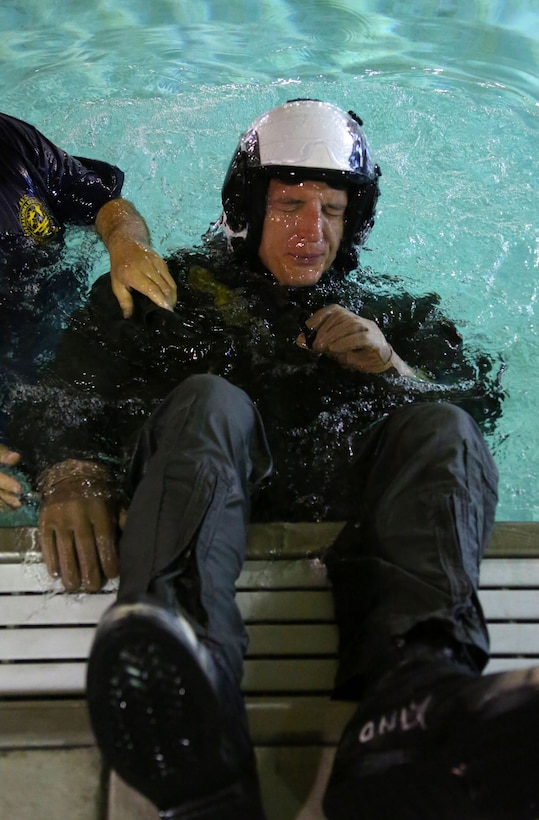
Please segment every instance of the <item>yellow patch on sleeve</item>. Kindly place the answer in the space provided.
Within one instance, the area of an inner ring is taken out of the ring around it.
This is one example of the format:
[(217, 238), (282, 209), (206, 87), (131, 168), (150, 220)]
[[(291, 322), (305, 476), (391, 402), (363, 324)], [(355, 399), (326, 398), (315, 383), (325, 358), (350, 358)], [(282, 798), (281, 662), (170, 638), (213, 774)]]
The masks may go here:
[(59, 231), (58, 226), (54, 223), (53, 218), (46, 206), (36, 198), (24, 195), (20, 200), (19, 205), (20, 221), (24, 234), (38, 242), (44, 242), (49, 240), (55, 236)]

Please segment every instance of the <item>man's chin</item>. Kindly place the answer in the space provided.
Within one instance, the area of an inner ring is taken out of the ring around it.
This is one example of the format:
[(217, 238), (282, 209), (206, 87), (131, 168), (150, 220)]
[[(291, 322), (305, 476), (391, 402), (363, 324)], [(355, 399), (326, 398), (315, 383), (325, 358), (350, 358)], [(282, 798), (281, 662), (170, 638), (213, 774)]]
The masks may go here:
[(324, 273), (324, 269), (319, 267), (315, 268), (310, 268), (298, 266), (281, 272), (276, 278), (282, 285), (292, 287), (305, 287), (315, 285), (320, 279)]

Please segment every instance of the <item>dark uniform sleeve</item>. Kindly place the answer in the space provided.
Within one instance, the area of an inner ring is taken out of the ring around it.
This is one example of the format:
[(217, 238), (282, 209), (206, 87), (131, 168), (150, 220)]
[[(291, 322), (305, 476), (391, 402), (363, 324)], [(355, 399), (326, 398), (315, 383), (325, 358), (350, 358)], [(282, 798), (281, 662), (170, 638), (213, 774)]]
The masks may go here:
[(124, 176), (123, 172), (117, 167), (100, 160), (70, 156), (62, 153), (59, 160), (63, 160), (55, 170), (60, 176), (60, 183), (58, 201), (59, 212), (66, 223), (77, 224), (93, 224), (101, 207), (109, 201), (119, 197), (123, 186)]
[(440, 297), (434, 293), (418, 295), (396, 291), (394, 282), (390, 293), (387, 284), (378, 293), (375, 288), (360, 291), (354, 286), (343, 289), (343, 298), (336, 301), (355, 313), (376, 322), (395, 351), (409, 366), (420, 371), (429, 378), (442, 384), (450, 384), (463, 379), (473, 379), (489, 365), (480, 353), (475, 354), (469, 345), (465, 345), (462, 336), (454, 322), (445, 315), (440, 307)]
[[(394, 281), (384, 283), (379, 276), (366, 290), (359, 290), (354, 281), (342, 288), (342, 299), (335, 299), (355, 313), (375, 321), (398, 355), (424, 379), (415, 383), (407, 379), (389, 379), (391, 383), (383, 392), (388, 411), (392, 405), (391, 393), (396, 407), (402, 399), (401, 393), (408, 393), (406, 400), (425, 401), (447, 401), (457, 404), (470, 413), (486, 432), (493, 430), (502, 412), (504, 393), (501, 382), (504, 366), (503, 362), (490, 359), (484, 353), (465, 343), (455, 323), (444, 314), (440, 307), (440, 297), (434, 293), (415, 295), (396, 290)], [(383, 375), (374, 380), (385, 383), (389, 380)]]
[(439, 297), (435, 294), (427, 294), (420, 297), (405, 295), (396, 300), (391, 309), (381, 317), (381, 327), (393, 347), (406, 362), (428, 380), (418, 385), (417, 400), (444, 400), (458, 405), (469, 412), (485, 432), (492, 431), (502, 412), (504, 391), (500, 382), (504, 367), (501, 361), (497, 363), (488, 358), (484, 353), (464, 344), (463, 339), (456, 325), (442, 313), (439, 307)]
[(445, 382), (472, 375), (471, 362), (464, 347), (462, 336), (453, 322), (443, 315), (439, 307), (439, 298), (435, 293), (417, 297), (406, 294), (395, 300), (380, 317), (380, 326), (396, 351), (409, 365), (422, 371), (431, 378)]
[[(124, 173), (115, 166), (103, 161), (72, 156), (54, 144), (32, 125), (4, 114), (0, 114), (0, 145), (2, 149), (0, 160), (0, 177), (17, 172), (28, 184), (38, 198), (46, 196), (47, 203), (59, 223), (84, 225), (93, 223), (100, 208), (108, 201), (120, 196), (124, 179)], [(12, 167), (2, 168), (3, 163)]]

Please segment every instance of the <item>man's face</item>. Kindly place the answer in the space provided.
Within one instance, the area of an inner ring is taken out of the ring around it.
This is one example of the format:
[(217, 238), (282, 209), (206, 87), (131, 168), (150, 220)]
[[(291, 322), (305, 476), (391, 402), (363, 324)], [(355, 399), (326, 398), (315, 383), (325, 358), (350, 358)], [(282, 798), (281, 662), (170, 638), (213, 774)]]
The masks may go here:
[(343, 236), (344, 214), (347, 204), (347, 192), (329, 187), (325, 182), (307, 181), (296, 184), (289, 184), (273, 178), (269, 184), (265, 216), (259, 250), (259, 258), (280, 284), (295, 287), (309, 286), (317, 283), (322, 275), (333, 263)]

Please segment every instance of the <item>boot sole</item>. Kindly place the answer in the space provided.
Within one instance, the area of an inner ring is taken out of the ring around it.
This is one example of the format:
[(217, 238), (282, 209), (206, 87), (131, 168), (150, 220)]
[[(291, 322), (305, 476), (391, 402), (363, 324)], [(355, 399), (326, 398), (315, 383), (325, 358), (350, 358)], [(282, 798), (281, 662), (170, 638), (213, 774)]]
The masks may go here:
[(208, 654), (198, 642), (189, 624), (182, 618), (143, 603), (114, 606), (98, 629), (88, 664), (87, 693), (92, 728), (105, 759), (124, 781), (142, 793), (162, 811), (227, 787), (234, 779), (220, 756), (223, 723), (218, 698), (207, 672), (212, 664)]

